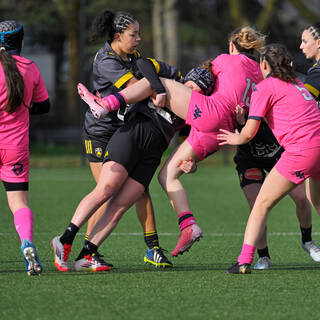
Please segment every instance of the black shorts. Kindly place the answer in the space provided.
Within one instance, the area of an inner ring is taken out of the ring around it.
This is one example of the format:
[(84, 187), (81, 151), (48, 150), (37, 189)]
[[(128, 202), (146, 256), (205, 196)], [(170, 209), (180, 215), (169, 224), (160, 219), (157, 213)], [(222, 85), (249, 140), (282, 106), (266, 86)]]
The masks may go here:
[(241, 189), (247, 185), (255, 183), (262, 184), (264, 181), (266, 176), (266, 172), (270, 172), (278, 160), (279, 156), (266, 159), (257, 158), (253, 157), (249, 158), (250, 157), (242, 157), (237, 154), (234, 158), (234, 162), (236, 163), (236, 169), (238, 173), (239, 180)]
[(168, 146), (168, 144), (160, 129), (154, 124), (153, 120), (141, 114), (137, 114), (114, 133), (107, 146), (105, 154), (104, 162), (109, 161), (114, 161), (124, 166), (128, 172), (128, 176), (135, 180), (147, 188), (150, 183), (157, 168), (160, 163), (163, 153)]
[(108, 141), (104, 140), (99, 140), (83, 132), (82, 137), (82, 141), (85, 153), (87, 158), (89, 162), (103, 162), (104, 154), (105, 156), (105, 151)]
[(29, 183), (27, 182), (8, 182), (2, 181), (6, 192), (13, 191), (28, 191)]

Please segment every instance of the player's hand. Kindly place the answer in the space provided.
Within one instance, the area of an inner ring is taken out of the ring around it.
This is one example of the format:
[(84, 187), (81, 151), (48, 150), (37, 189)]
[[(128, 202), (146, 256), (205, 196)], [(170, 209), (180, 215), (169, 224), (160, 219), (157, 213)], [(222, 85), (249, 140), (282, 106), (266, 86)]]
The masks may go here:
[(179, 164), (179, 168), (185, 173), (190, 174), (188, 173), (193, 173), (197, 170), (197, 166), (195, 161), (194, 159), (190, 157), (185, 160), (182, 160)]
[(245, 123), (245, 116), (246, 112), (244, 108), (242, 107), (243, 106), (237, 105), (235, 109), (236, 120), (240, 125), (244, 125)]
[(240, 135), (237, 129), (236, 128), (235, 133), (233, 133), (227, 130), (221, 129), (218, 131), (223, 132), (217, 135), (217, 140), (222, 141), (218, 144), (221, 145), (228, 145), (226, 144), (233, 145), (238, 145), (240, 144), (240, 140), (239, 139)]
[(156, 107), (160, 107), (161, 108), (166, 106), (166, 100), (167, 96), (166, 93), (158, 94), (154, 97), (152, 97), (152, 100), (154, 104)]

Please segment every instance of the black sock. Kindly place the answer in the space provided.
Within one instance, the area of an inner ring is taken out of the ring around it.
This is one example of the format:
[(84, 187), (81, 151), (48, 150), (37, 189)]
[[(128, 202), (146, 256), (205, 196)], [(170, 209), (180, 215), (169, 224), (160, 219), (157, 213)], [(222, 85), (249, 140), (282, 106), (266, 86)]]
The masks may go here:
[(63, 244), (72, 244), (74, 239), (76, 235), (79, 230), (79, 227), (78, 227), (72, 223), (70, 223), (68, 227), (60, 238), (60, 242)]
[(257, 251), (260, 258), (263, 257), (267, 257), (271, 258), (270, 257), (268, 249), (268, 246), (266, 246), (266, 247), (262, 249), (258, 249)]
[(146, 244), (149, 249), (152, 249), (154, 247), (159, 247), (159, 244), (158, 235), (156, 231), (151, 231), (153, 232), (145, 232), (144, 235), (144, 239)]
[(91, 255), (97, 251), (98, 248), (99, 247), (87, 240), (85, 240), (84, 245), (76, 260), (80, 260), (81, 259), (87, 255)]
[(312, 230), (312, 226), (309, 228), (303, 228), (300, 226), (301, 233), (302, 237), (302, 243), (308, 242), (312, 241), (312, 235), (311, 237)]

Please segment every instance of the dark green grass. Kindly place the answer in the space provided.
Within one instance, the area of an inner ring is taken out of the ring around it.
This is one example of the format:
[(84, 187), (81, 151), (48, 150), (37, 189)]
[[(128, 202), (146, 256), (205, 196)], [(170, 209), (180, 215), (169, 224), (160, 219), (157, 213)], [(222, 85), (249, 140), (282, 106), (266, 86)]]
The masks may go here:
[[(145, 249), (141, 229), (134, 210), (130, 210), (120, 223), (114, 234), (105, 241), (100, 250), (116, 267), (114, 271), (94, 274), (69, 272), (60, 273), (54, 269), (50, 240), (65, 229), (79, 201), (94, 185), (88, 168), (65, 168), (35, 169), (31, 170), (30, 203), (35, 215), (35, 242), (45, 270), (41, 277), (27, 277), (20, 251), (20, 244), (13, 225), (12, 215), (8, 209), (4, 192), (0, 194), (1, 214), (0, 237), (0, 307), (0, 319), (192, 319), (318, 319), (318, 303), (320, 275), (320, 265), (314, 262), (300, 247), (299, 229), (292, 200), (286, 198), (274, 208), (269, 219), (269, 243), (273, 264), (269, 271), (255, 271), (250, 275), (228, 275), (223, 272), (235, 261), (240, 250), (248, 212), (248, 206), (239, 188), (235, 170), (231, 167), (213, 166), (205, 162), (197, 173), (183, 178), (189, 192), (191, 204), (198, 222), (204, 232), (204, 236), (188, 253), (173, 260), (175, 267), (170, 270), (159, 270), (143, 264)], [(178, 240), (178, 228), (175, 215), (169, 205), (165, 195), (154, 178), (150, 188), (153, 197), (161, 246), (171, 251)], [(74, 259), (82, 246), (85, 227), (75, 240), (70, 261)], [(319, 241), (320, 220), (314, 213), (314, 239)], [(294, 234), (281, 236), (281, 232)]]

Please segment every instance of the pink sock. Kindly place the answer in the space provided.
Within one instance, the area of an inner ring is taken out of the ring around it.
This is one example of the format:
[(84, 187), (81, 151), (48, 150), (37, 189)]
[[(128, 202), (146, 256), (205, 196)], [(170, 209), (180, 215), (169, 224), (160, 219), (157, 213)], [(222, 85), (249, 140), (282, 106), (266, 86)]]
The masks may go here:
[(191, 225), (196, 224), (196, 222), (192, 214), (192, 212), (187, 212), (189, 211), (185, 212), (184, 212), (178, 215), (179, 222), (179, 226), (181, 231), (187, 227)]
[(122, 105), (126, 105), (126, 100), (124, 96), (124, 95), (119, 92), (117, 92), (117, 93), (109, 95), (103, 98), (108, 104), (109, 106), (109, 111), (114, 111), (119, 109)]
[(253, 261), (256, 248), (256, 247), (251, 245), (245, 244), (243, 244), (241, 253), (240, 254), (238, 258), (238, 261), (239, 265), (245, 264), (252, 264)]
[(22, 243), (25, 239), (29, 239), (32, 243), (33, 239), (33, 213), (31, 209), (29, 208), (21, 208), (14, 212), (14, 221), (15, 227), (19, 235), (21, 242)]

